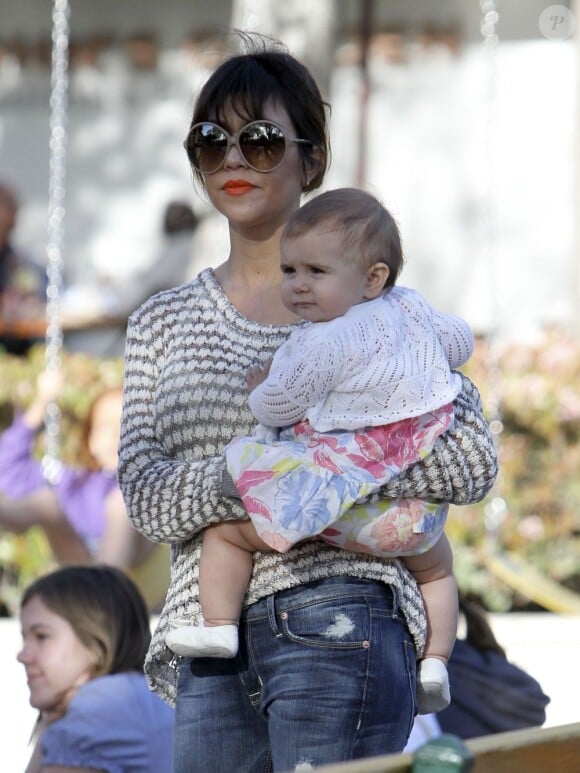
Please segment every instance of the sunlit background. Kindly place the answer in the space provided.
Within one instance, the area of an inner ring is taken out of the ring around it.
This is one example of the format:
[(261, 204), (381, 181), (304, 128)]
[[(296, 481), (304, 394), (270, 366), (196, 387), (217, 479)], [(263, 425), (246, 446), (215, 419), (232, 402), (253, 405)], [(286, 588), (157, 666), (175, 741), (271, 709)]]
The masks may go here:
[[(196, 90), (225, 52), (221, 34), (232, 26), (270, 32), (283, 39), (315, 71), (331, 103), (333, 162), (325, 186), (362, 185), (379, 195), (400, 221), (407, 261), (402, 281), (424, 291), (440, 307), (463, 314), (480, 334), (493, 327), (508, 336), (530, 337), (545, 323), (576, 324), (579, 288), (574, 223), (577, 39), (541, 21), (548, 2), (505, 0), (489, 5), (497, 9), (497, 46), (485, 46), (485, 4), (472, 1), (294, 0), (280, 4), (263, 0), (241, 2), (165, 0), (161, 6), (152, 0), (72, 0), (65, 240), (65, 308), (72, 313), (126, 309), (140, 302), (149, 288), (131, 281), (154, 264), (161, 248), (161, 214), (169, 199), (186, 199), (203, 219), (190, 265), (167, 277), (168, 284), (188, 278), (204, 265), (220, 263), (226, 252), (218, 219), (209, 217), (208, 205), (194, 192), (182, 145)], [(0, 178), (15, 186), (22, 202), (16, 242), (43, 262), (47, 221), (51, 4), (43, 0), (14, 0), (0, 30)], [(71, 339), (71, 345), (114, 353), (120, 342), (101, 338)]]
[[(580, 2), (549, 3), (545, 0), (209, 0), (70, 0), (70, 52), (68, 95), (62, 313), (71, 324), (65, 329), (64, 348), (78, 359), (64, 361), (71, 386), (69, 420), (79, 413), (88, 388), (120, 370), (126, 315), (155, 290), (190, 279), (205, 266), (219, 264), (228, 256), (224, 222), (195, 190), (182, 146), (196, 93), (212, 69), (233, 50), (228, 30), (242, 28), (275, 35), (312, 68), (331, 106), (332, 164), (324, 186), (362, 185), (379, 196), (401, 225), (406, 261), (401, 282), (423, 291), (437, 308), (465, 316), (478, 336), (477, 350), (467, 370), (479, 386), (498, 441), (502, 470), (494, 491), (480, 507), (454, 508), (449, 520), (459, 584), (495, 612), (547, 609), (558, 612), (564, 591), (580, 592), (580, 349), (578, 342), (580, 287), (578, 104)], [(0, 180), (14, 188), (21, 203), (14, 243), (41, 264), (46, 264), (49, 188), (52, 3), (47, 0), (4, 0), (0, 30)], [(0, 577), (3, 593), (13, 592), (13, 602), (24, 580), (46, 567), (46, 551), (36, 540), (0, 535)], [(27, 361), (9, 357), (0, 361), (0, 418), (5, 426), (12, 403), (28, 400), (44, 353), (36, 350)], [(168, 253), (161, 222), (168, 202), (189, 202), (200, 221), (185, 252)], [(567, 677), (549, 684), (548, 725), (570, 721)], [(525, 562), (508, 577), (483, 554), (491, 543), (494, 560), (516, 555)], [(528, 667), (539, 676), (551, 665), (539, 643)], [(14, 734), (14, 748), (23, 753), (30, 724)], [(69, 452), (66, 425), (63, 431), (64, 454)], [(523, 632), (521, 657), (530, 651)], [(109, 327), (100, 324), (110, 317), (118, 321)]]

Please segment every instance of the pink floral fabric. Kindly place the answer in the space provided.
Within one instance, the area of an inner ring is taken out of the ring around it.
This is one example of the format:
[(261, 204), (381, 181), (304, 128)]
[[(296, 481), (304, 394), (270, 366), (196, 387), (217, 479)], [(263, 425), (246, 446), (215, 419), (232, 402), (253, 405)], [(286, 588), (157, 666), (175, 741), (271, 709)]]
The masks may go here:
[(274, 439), (258, 435), (234, 440), (225, 449), (227, 466), (258, 534), (274, 551), (285, 552), (298, 542), (315, 536), (345, 549), (387, 557), (422, 553), (434, 545), (442, 534), (448, 507), (414, 499), (366, 501), (391, 479), (430, 453), (436, 439), (452, 425), (453, 409), (451, 402), (437, 410), (388, 425), (357, 431), (316, 432), (306, 420), (280, 431)]

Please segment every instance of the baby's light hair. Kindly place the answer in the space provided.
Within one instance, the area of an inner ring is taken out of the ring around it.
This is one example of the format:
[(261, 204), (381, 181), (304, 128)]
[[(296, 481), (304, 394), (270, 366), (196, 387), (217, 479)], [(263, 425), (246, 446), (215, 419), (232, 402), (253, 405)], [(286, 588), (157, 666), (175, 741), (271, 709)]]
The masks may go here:
[(359, 262), (363, 270), (376, 263), (385, 263), (389, 268), (389, 276), (385, 286), (386, 290), (394, 285), (404, 262), (400, 234), (396, 221), (384, 206), (372, 195), (356, 188), (341, 188), (325, 192), (308, 201), (291, 216), (282, 233), (282, 242), (299, 237), (314, 227), (328, 224), (328, 230), (338, 230), (341, 235), (341, 244), (344, 248), (344, 254)]

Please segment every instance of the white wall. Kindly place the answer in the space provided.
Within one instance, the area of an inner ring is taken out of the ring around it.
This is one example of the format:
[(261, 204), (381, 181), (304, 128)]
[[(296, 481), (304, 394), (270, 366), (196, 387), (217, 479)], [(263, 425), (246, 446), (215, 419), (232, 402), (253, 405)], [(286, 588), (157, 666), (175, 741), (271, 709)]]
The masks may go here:
[[(519, 5), (507, 0), (498, 4), (508, 32), (527, 31), (535, 38), (502, 41), (497, 52), (495, 89), (488, 100), (489, 63), (478, 41), (464, 45), (457, 57), (439, 46), (426, 52), (409, 46), (404, 65), (372, 60), (368, 126), (367, 184), (393, 211), (401, 225), (407, 260), (402, 281), (424, 291), (438, 307), (464, 315), (479, 333), (497, 325), (506, 336), (529, 336), (542, 324), (574, 322), (577, 300), (573, 210), (573, 157), (576, 126), (576, 53), (573, 42), (548, 41), (537, 32), (538, 2)], [(71, 98), (65, 257), (68, 283), (92, 283), (107, 276), (119, 288), (154, 260), (159, 247), (161, 211), (171, 197), (187, 198), (202, 215), (209, 209), (192, 191), (190, 174), (182, 147), (194, 94), (209, 70), (177, 47), (164, 50), (156, 74), (129, 74), (118, 57), (110, 55), (99, 73), (76, 72), (71, 83)], [(24, 91), (0, 97), (0, 179), (12, 180), (24, 202), (17, 233), (19, 243), (43, 260), (46, 231), (48, 118), (47, 75), (37, 74)], [(360, 100), (359, 70), (344, 65), (334, 70), (331, 89), (333, 161), (326, 187), (356, 184), (357, 137)], [(83, 33), (113, 19), (122, 33), (158, 24), (160, 40), (172, 41), (193, 22), (192, 3), (172, 1), (165, 14), (154, 13), (154, 2), (109, 3), (97, 22), (88, 0), (73, 0), (71, 26)], [(478, 2), (467, 17), (464, 6), (450, 1), (441, 6), (442, 20), (458, 18), (470, 29), (479, 18)], [(20, 4), (9, 24), (34, 16), (30, 36), (47, 23), (46, 12), (36, 14), (38, 1)], [(206, 240), (196, 266), (218, 262), (224, 250), (223, 229), (218, 240)], [(226, 3), (196, 5), (196, 23), (227, 18)], [(484, 215), (489, 205), (494, 214), (492, 234)], [(489, 160), (494, 164), (490, 196), (487, 189)], [(422, 18), (416, 3), (410, 18)], [(376, 3), (382, 14), (387, 3)]]

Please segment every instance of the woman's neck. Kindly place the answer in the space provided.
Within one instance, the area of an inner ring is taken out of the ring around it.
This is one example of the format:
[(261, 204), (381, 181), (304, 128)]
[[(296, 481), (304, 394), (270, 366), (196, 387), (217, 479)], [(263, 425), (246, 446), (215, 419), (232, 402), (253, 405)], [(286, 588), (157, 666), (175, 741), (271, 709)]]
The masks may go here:
[(223, 264), (214, 270), (214, 275), (231, 303), (239, 312), (249, 319), (264, 324), (271, 324), (276, 325), (297, 322), (298, 318), (283, 305), (280, 294), (280, 269), (278, 265), (274, 269), (266, 262), (245, 263), (239, 266), (231, 258)]
[(233, 238), (229, 259), (215, 270), (214, 275), (231, 303), (247, 318), (265, 324), (285, 324), (294, 322), (299, 319), (283, 305), (280, 294), (281, 273), (280, 268), (279, 239), (261, 241), (247, 241)]

